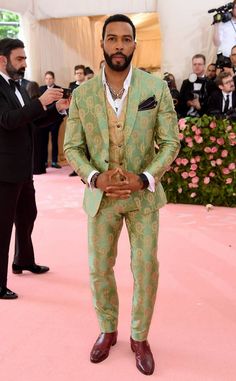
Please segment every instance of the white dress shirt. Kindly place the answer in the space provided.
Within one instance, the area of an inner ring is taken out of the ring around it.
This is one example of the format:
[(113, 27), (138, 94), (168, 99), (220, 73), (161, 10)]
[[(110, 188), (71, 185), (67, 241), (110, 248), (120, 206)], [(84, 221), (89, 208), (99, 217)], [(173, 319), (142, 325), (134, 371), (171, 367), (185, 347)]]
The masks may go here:
[[(24, 101), (20, 92), (16, 86), (15, 89), (15, 93), (22, 107), (25, 105)], [(12, 79), (9, 76), (4, 73), (0, 71), (0, 75), (4, 78), (9, 85), (10, 86), (9, 80)]]

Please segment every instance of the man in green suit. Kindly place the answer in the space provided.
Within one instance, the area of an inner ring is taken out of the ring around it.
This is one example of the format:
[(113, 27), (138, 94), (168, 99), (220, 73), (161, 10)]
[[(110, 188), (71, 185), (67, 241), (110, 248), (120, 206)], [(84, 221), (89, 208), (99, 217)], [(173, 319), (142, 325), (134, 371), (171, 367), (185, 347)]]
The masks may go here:
[[(66, 131), (64, 147), (66, 156), (70, 164), (86, 184), (84, 199), (84, 208), (88, 215), (88, 234), (90, 277), (95, 309), (98, 317), (101, 332), (91, 351), (90, 360), (95, 363), (101, 362), (108, 357), (111, 346), (116, 344), (118, 319), (118, 298), (113, 269), (117, 253), (117, 243), (124, 219), (127, 226), (131, 248), (131, 268), (134, 280), (131, 331), (131, 349), (135, 352), (137, 368), (146, 375), (152, 374), (154, 370), (154, 360), (147, 339), (155, 302), (158, 278), (157, 244), (158, 228), (158, 209), (166, 203), (165, 195), (159, 180), (177, 155), (179, 148), (177, 121), (170, 93), (165, 82), (131, 66), (132, 57), (136, 46), (134, 25), (128, 17), (123, 15), (115, 15), (108, 18), (104, 24), (101, 45), (104, 51), (105, 65), (100, 74), (75, 90), (73, 94)], [(154, 147), (158, 147), (157, 154)]]

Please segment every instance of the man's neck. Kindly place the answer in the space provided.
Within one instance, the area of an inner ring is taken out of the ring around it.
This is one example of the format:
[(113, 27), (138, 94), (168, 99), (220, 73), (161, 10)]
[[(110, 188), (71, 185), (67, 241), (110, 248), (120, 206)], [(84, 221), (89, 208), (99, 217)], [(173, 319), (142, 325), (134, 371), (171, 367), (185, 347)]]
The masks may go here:
[(105, 66), (105, 73), (107, 82), (111, 85), (113, 89), (118, 90), (123, 87), (124, 82), (129, 72), (130, 68), (130, 66), (123, 71), (120, 72), (112, 70), (106, 63)]

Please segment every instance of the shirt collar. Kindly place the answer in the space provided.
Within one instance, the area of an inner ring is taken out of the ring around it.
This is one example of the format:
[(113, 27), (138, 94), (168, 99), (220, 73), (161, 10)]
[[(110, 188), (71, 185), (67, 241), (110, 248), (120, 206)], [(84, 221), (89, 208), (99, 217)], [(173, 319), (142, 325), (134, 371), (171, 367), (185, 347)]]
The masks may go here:
[[(131, 82), (132, 74), (132, 66), (131, 64), (129, 72), (124, 82), (123, 86), (126, 91), (129, 87)], [(105, 67), (103, 67), (102, 70), (102, 81), (103, 85), (106, 85), (107, 84), (106, 80), (105, 71)]]
[(229, 93), (225, 93), (223, 90), (222, 93), (225, 99), (227, 96), (228, 95), (232, 96), (230, 95), (232, 95), (232, 91)]
[(7, 82), (8, 84), (9, 82), (9, 81), (11, 78), (6, 74), (1, 71), (0, 70), (0, 74)]

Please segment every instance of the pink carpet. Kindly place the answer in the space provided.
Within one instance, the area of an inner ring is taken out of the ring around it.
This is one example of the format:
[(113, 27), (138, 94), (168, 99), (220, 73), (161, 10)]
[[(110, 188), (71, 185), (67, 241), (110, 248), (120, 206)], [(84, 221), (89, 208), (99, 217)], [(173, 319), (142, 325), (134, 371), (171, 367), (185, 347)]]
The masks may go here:
[[(111, 350), (109, 358), (101, 364), (92, 364), (89, 360), (89, 352), (99, 332), (96, 318), (92, 305), (88, 276), (86, 216), (82, 209), (83, 185), (78, 177), (68, 177), (70, 167), (64, 167), (60, 170), (48, 168), (48, 174), (35, 176), (35, 185), (37, 194), (38, 216), (33, 236), (36, 255), (38, 263), (50, 266), (51, 270), (48, 274), (38, 276), (27, 273), (20, 275), (14, 275), (9, 271), (9, 287), (19, 294), (19, 299), (14, 301), (0, 301), (1, 320), (0, 335), (0, 380), (11, 381), (78, 381), (82, 380), (95, 381), (117, 381), (140, 380), (146, 378), (136, 369), (134, 356), (129, 347), (129, 338), (130, 312), (132, 292), (132, 280), (129, 268), (129, 247), (126, 230), (122, 232), (116, 269), (120, 299), (120, 318), (118, 344)], [(208, 212), (204, 206), (178, 205), (170, 204), (161, 210), (161, 224), (159, 245), (160, 275), (159, 290), (155, 313), (149, 339), (156, 361), (156, 369), (152, 379), (163, 381), (236, 381), (236, 209), (218, 207)], [(11, 259), (13, 250), (13, 243), (11, 249)]]

